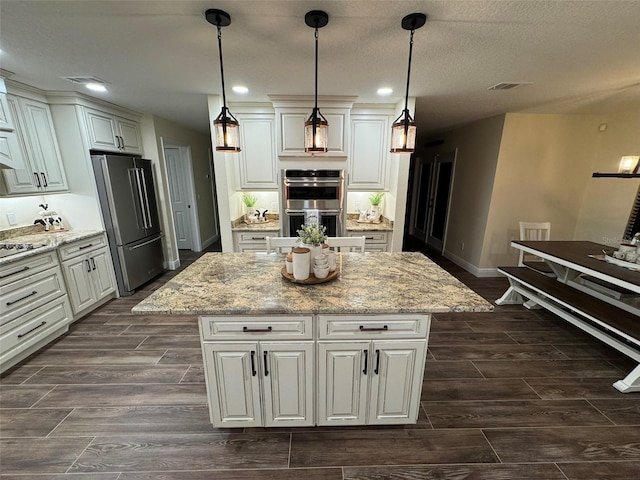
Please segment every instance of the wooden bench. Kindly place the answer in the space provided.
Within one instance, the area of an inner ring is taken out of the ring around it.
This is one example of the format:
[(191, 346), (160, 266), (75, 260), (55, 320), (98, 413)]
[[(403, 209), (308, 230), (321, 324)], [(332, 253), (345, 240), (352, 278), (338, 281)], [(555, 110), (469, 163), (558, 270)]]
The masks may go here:
[[(613, 305), (542, 274), (525, 267), (498, 267), (498, 271), (509, 279), (510, 287), (496, 303), (500, 304), (513, 303), (525, 303), (523, 297), (527, 299), (528, 306), (539, 305), (571, 323), (635, 360), (640, 362), (640, 318), (632, 313), (621, 309)], [(624, 393), (640, 391), (640, 363), (627, 377), (615, 383), (614, 387)]]

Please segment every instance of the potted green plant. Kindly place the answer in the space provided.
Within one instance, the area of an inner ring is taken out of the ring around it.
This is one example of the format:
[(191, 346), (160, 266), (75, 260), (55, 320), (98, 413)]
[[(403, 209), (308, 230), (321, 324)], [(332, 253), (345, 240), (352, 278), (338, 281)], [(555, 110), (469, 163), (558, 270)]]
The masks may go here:
[(377, 192), (370, 195), (369, 198), (371, 205), (369, 220), (376, 222), (379, 221), (381, 214), (381, 209), (380, 205), (384, 196), (384, 192)]
[(327, 240), (326, 230), (325, 226), (317, 224), (303, 224), (297, 232), (300, 241), (303, 247), (309, 248), (311, 254), (310, 269), (310, 273), (313, 273), (314, 258), (322, 253), (322, 244)]
[(255, 218), (255, 209), (254, 207), (257, 202), (257, 197), (251, 193), (245, 192), (242, 196), (242, 200), (244, 204), (247, 208), (246, 213), (246, 218), (249, 219), (249, 217), (254, 216)]

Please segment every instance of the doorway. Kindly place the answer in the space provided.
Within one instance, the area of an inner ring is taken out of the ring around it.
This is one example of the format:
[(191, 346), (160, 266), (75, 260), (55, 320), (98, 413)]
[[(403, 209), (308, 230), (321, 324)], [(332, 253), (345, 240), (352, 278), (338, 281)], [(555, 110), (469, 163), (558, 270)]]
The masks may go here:
[(191, 159), (189, 147), (168, 144), (164, 144), (164, 154), (166, 163), (172, 215), (176, 238), (176, 245), (179, 250), (188, 250), (199, 251), (199, 232), (193, 181)]
[(411, 193), (408, 197), (408, 209), (410, 213), (407, 232), (410, 237), (411, 243), (432, 248), (442, 254), (444, 249), (451, 191), (453, 182), (454, 164), (456, 152), (452, 151), (425, 157), (417, 157), (413, 163), (411, 172), (412, 176)]

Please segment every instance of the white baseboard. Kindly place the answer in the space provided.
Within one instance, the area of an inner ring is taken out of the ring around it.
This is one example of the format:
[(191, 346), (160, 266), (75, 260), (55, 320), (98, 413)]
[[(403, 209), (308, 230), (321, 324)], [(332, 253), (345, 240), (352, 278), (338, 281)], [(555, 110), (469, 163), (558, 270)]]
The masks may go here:
[(504, 276), (499, 273), (496, 267), (480, 268), (457, 256), (450, 252), (445, 250), (443, 253), (444, 257), (450, 260), (457, 265), (463, 268), (477, 277), (499, 277)]
[(179, 258), (172, 261), (165, 261), (164, 260), (163, 265), (166, 270), (174, 270), (180, 267), (180, 262)]

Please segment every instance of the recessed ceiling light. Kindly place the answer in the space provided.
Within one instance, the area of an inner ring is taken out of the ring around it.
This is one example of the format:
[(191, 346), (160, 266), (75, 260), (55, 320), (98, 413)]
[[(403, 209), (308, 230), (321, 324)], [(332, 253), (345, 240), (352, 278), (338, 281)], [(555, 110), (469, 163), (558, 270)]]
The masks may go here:
[(106, 86), (104, 84), (98, 83), (86, 83), (85, 85), (87, 89), (98, 92), (106, 92), (107, 90)]
[(237, 85), (238, 86), (233, 86), (232, 89), (235, 93), (241, 94), (245, 94), (248, 93), (249, 89), (245, 86)]
[(381, 96), (386, 96), (391, 94), (392, 92), (393, 94), (393, 88), (383, 87), (377, 90), (377, 94)]

